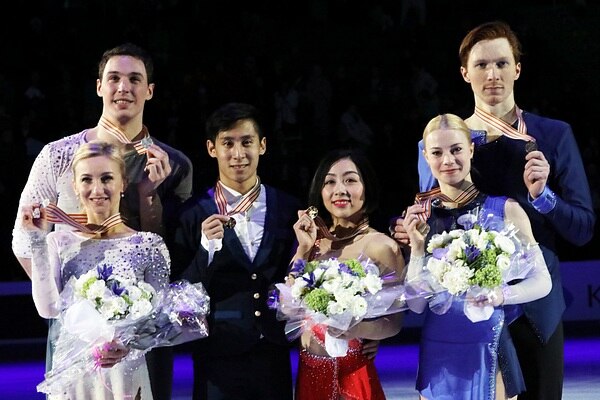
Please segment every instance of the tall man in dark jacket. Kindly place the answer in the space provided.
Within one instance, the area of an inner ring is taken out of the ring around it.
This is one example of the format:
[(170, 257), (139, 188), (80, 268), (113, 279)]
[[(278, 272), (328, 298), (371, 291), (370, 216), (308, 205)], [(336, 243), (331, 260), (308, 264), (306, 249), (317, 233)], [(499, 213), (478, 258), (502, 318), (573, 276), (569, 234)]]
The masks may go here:
[(257, 171), (260, 156), (266, 152), (266, 139), (260, 127), (257, 111), (251, 104), (229, 103), (212, 113), (206, 124), (208, 154), (218, 162), (219, 176), (216, 185), (205, 194), (188, 202), (182, 212), (171, 252), (174, 270), (182, 270), (181, 276), (193, 282), (202, 282), (211, 298), (211, 310), (209, 318), (209, 336), (196, 342), (193, 351), (194, 373), (194, 399), (292, 399), (292, 382), (289, 344), (284, 334), (284, 323), (276, 319), (275, 312), (267, 308), (267, 295), (273, 284), (284, 280), (296, 244), (292, 227), (301, 205), (297, 199), (260, 181)]
[[(539, 242), (552, 279), (552, 290), (546, 297), (520, 306), (520, 317), (509, 325), (509, 331), (516, 348), (526, 388), (507, 381), (507, 391), (510, 396), (520, 393), (518, 399), (561, 399), (564, 373), (564, 341), (562, 320), (565, 304), (556, 247), (557, 240), (565, 240), (575, 245), (583, 245), (592, 239), (595, 219), (588, 181), (578, 147), (569, 124), (523, 111), (516, 105), (513, 88), (521, 73), (521, 45), (516, 35), (505, 22), (495, 21), (482, 24), (471, 30), (462, 41), (459, 51), (462, 78), (471, 85), (475, 102), (475, 113), (465, 120), (471, 131), (476, 146), (473, 162), (474, 170), (473, 179), (479, 190), (490, 195), (504, 195), (516, 199), (528, 214), (535, 237)], [(436, 184), (422, 157), (419, 162), (420, 190), (426, 191)], [(401, 224), (395, 224), (393, 236), (400, 241), (406, 241), (406, 235)]]

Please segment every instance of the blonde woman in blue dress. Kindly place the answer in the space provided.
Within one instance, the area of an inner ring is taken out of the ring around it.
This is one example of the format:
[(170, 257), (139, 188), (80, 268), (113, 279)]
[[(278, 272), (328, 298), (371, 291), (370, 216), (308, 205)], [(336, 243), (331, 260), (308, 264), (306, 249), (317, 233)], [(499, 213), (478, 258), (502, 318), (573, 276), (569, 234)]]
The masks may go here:
[(427, 244), (434, 234), (461, 228), (458, 218), (479, 208), (481, 215), (493, 214), (516, 226), (522, 244), (531, 246), (534, 264), (525, 278), (518, 283), (497, 288), (492, 296), (476, 303), (481, 306), (491, 305), (495, 308), (489, 320), (473, 322), (464, 314), (464, 302), (454, 301), (446, 313), (439, 315), (429, 310), (426, 298), (410, 300), (412, 310), (426, 313), (421, 335), (418, 376), (416, 386), (422, 400), (460, 400), (505, 399), (512, 397), (505, 392), (505, 387), (518, 388), (523, 386), (523, 380), (514, 348), (506, 327), (504, 306), (520, 304), (542, 298), (550, 292), (551, 280), (545, 261), (532, 233), (528, 216), (518, 203), (510, 198), (489, 196), (475, 189), (471, 177), (471, 161), (474, 149), (469, 129), (461, 118), (452, 114), (445, 114), (433, 118), (426, 127), (423, 134), (425, 143), (424, 156), (446, 199), (464, 198), (466, 193), (471, 194), (462, 202), (441, 201), (432, 203), (431, 214), (427, 222), (431, 230), (424, 235), (417, 228), (422, 223), (420, 217), (426, 210), (421, 203), (408, 207), (403, 224), (410, 238), (411, 256), (406, 277), (409, 282), (418, 277), (426, 263), (425, 252)]

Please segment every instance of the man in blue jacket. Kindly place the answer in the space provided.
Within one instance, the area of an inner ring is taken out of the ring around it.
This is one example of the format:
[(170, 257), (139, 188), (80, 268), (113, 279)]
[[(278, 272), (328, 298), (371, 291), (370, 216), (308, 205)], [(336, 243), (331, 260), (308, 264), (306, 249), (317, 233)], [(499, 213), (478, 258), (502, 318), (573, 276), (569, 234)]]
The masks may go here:
[[(556, 247), (558, 239), (580, 246), (590, 241), (593, 235), (595, 219), (589, 187), (582, 160), (570, 125), (565, 122), (542, 117), (519, 109), (515, 102), (513, 87), (521, 72), (521, 45), (516, 35), (505, 22), (495, 21), (477, 26), (467, 34), (460, 45), (459, 54), (463, 79), (471, 85), (475, 102), (475, 113), (465, 120), (471, 130), (476, 147), (473, 162), (474, 170), (473, 179), (480, 191), (492, 195), (504, 195), (517, 199), (530, 218), (534, 235), (539, 242), (552, 278), (553, 285), (550, 294), (539, 300), (521, 306), (519, 317), (508, 326), (517, 352), (526, 387), (518, 399), (561, 399), (564, 370), (564, 342), (562, 320), (565, 304)], [(419, 167), (420, 191), (426, 191), (437, 185), (420, 153)], [(406, 243), (407, 237), (401, 224), (395, 223), (392, 234), (396, 240)]]
[(193, 353), (194, 371), (194, 400), (242, 399), (291, 400), (293, 396), (290, 354), (290, 344), (286, 338), (284, 328), (285, 323), (277, 320), (275, 311), (268, 308), (267, 297), (274, 284), (284, 281), (296, 244), (293, 226), (301, 206), (298, 199), (261, 182), (257, 172), (260, 157), (266, 152), (266, 139), (261, 128), (258, 110), (249, 104), (229, 103), (216, 110), (207, 121), (206, 126), (208, 155), (217, 161), (219, 173), (216, 184), (208, 192), (192, 198), (184, 207), (179, 220), (171, 253), (174, 274), (195, 282), (202, 282), (211, 299), (209, 322), (209, 336), (194, 343)]

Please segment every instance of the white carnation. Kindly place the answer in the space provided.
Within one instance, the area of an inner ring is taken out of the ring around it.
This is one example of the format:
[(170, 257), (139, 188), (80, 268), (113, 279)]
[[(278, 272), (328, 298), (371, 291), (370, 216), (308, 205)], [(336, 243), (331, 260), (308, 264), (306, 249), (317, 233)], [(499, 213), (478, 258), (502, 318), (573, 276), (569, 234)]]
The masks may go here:
[(304, 279), (299, 278), (294, 280), (294, 283), (291, 288), (291, 294), (294, 298), (299, 299), (303, 296), (304, 292), (306, 291), (307, 283)]
[(458, 259), (461, 255), (466, 247), (466, 245), (464, 241), (457, 239), (455, 239), (448, 247), (448, 251), (446, 255), (446, 257), (448, 261), (452, 261)]
[(326, 290), (330, 293), (335, 293), (341, 289), (344, 286), (341, 278), (339, 277), (335, 277), (335, 278), (327, 280), (322, 283), (322, 288)]
[(446, 239), (446, 241), (450, 241), (448, 240), (453, 239), (459, 238), (464, 234), (464, 230), (460, 229), (457, 229), (453, 230), (448, 233), (444, 232), (445, 235), (448, 235), (449, 238)]
[(351, 303), (351, 305), (350, 311), (351, 311), (353, 317), (362, 317), (366, 314), (367, 310), (367, 301), (361, 296), (356, 296), (355, 295)]
[(333, 301), (330, 301), (327, 308), (327, 314), (330, 315), (336, 315), (341, 314), (344, 312), (344, 308), (337, 302)]
[(122, 314), (126, 313), (128, 307), (127, 304), (123, 298), (116, 296), (112, 296), (104, 299), (98, 310), (104, 317), (109, 319)]
[(505, 254), (501, 254), (497, 256), (496, 260), (496, 264), (500, 270), (501, 272), (505, 271), (510, 267), (511, 263), (511, 261), (509, 256)]
[(376, 293), (382, 289), (382, 280), (379, 276), (372, 274), (367, 274), (363, 279), (363, 284), (367, 291), (368, 290), (372, 295)]
[(437, 281), (441, 281), (443, 275), (449, 267), (448, 263), (442, 260), (437, 259), (433, 257), (430, 257), (426, 266), (426, 269), (429, 270), (434, 277)]
[(494, 244), (504, 252), (510, 255), (514, 253), (516, 249), (513, 241), (505, 236), (501, 235), (497, 235), (494, 239)]
[(86, 293), (86, 298), (93, 300), (97, 298), (101, 298), (106, 296), (107, 293), (110, 293), (105, 284), (103, 280), (97, 280), (90, 285), (89, 284), (88, 289)]
[(470, 286), (468, 282), (473, 275), (473, 271), (469, 268), (464, 266), (459, 266), (455, 265), (452, 269), (449, 270), (445, 273), (441, 282), (443, 286), (447, 288), (448, 292), (453, 295), (461, 294), (467, 290)]
[(152, 303), (147, 299), (141, 299), (133, 303), (130, 308), (130, 312), (131, 318), (136, 319), (149, 314), (152, 309)]

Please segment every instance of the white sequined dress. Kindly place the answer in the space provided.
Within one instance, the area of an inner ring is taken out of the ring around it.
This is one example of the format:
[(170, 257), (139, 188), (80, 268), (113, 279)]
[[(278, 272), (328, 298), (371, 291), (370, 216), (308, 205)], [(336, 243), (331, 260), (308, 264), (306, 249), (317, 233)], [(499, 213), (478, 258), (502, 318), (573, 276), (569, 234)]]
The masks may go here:
[[(158, 235), (148, 232), (136, 232), (125, 237), (110, 239), (96, 239), (87, 237), (77, 232), (67, 231), (56, 231), (48, 234), (45, 240), (41, 237), (32, 240), (33, 267), (43, 272), (34, 278), (33, 295), (37, 306), (43, 307), (45, 302), (52, 301), (54, 296), (49, 291), (52, 286), (43, 279), (55, 280), (59, 293), (71, 276), (78, 277), (91, 269), (104, 265), (111, 266), (114, 274), (137, 280), (144, 280), (158, 290), (164, 289), (169, 284), (170, 256), (162, 238)], [(152, 399), (149, 378), (144, 356), (132, 361), (124, 361), (109, 369), (103, 369), (103, 374), (93, 373), (82, 376), (62, 395), (52, 395), (48, 399), (93, 400), (124, 399)], [(53, 323), (50, 330), (50, 341), (55, 347), (60, 334), (60, 323)]]

